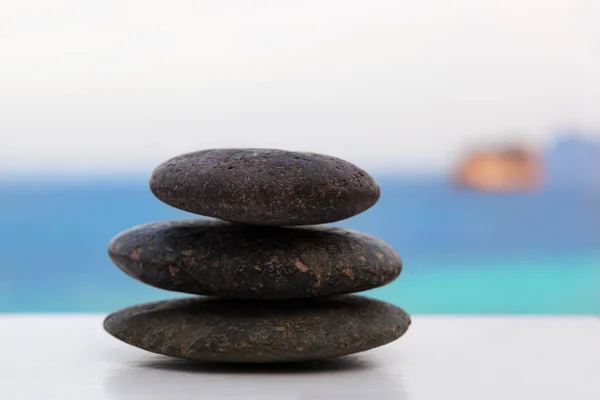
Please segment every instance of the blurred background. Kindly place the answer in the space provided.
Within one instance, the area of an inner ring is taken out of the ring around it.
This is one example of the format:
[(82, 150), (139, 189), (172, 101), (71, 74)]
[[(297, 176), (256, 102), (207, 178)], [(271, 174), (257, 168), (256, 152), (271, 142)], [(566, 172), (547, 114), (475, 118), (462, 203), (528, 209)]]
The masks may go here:
[(382, 198), (374, 208), (339, 225), (371, 233), (391, 243), (403, 257), (406, 268), (398, 281), (368, 294), (398, 304), (413, 313), (529, 314), (600, 314), (600, 2), (593, 0), (461, 0), (457, 1), (339, 0), (199, 0), (145, 1), (2, 0), (0, 8), (0, 312), (107, 312), (143, 301), (178, 296), (134, 282), (110, 263), (105, 248), (115, 234), (137, 223), (192, 216), (160, 203), (149, 191), (148, 178), (153, 167), (177, 154), (213, 147), (265, 147), (325, 153), (346, 159), (371, 172), (382, 185)]

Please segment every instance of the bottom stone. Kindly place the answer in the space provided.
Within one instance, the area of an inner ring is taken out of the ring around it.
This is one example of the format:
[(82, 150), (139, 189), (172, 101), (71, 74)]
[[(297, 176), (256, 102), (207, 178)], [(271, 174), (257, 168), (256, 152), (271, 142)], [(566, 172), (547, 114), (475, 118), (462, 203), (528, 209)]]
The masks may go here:
[(115, 337), (128, 344), (156, 353), (176, 357), (204, 361), (246, 363), (291, 362), (331, 358), (369, 350), (396, 340), (406, 332), (410, 324), (410, 317), (405, 311), (390, 304), (360, 296), (348, 295), (341, 297), (311, 300), (261, 301), (214, 299), (205, 297), (173, 300), (144, 304), (121, 310), (108, 316), (104, 322), (104, 329)]

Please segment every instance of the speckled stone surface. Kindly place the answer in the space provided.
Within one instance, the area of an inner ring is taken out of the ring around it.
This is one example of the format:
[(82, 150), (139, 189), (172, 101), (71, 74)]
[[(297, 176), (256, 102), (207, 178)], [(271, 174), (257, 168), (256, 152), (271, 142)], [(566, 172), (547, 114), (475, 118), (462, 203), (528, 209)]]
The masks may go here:
[(122, 270), (132, 277), (153, 286), (174, 291), (235, 298), (254, 298), (265, 299), (314, 297), (357, 292), (381, 286), (395, 280), (401, 272), (402, 262), (396, 251), (381, 240), (363, 233), (332, 227), (298, 227), (292, 228), (251, 226), (206, 219), (157, 222), (135, 227), (120, 234), (109, 244), (109, 255)]
[(406, 332), (410, 324), (410, 318), (406, 312), (390, 304), (364, 297), (350, 295), (318, 300), (246, 301), (200, 298), (172, 300), (136, 306), (119, 311), (108, 316), (104, 323), (105, 330), (123, 342), (152, 352), (175, 357), (206, 361), (250, 363), (285, 362), (332, 358), (368, 350), (396, 340)]
[(348, 162), (334, 157), (316, 154), (264, 149), (213, 149), (182, 155), (165, 162), (154, 170), (150, 180), (151, 191), (162, 201), (174, 207), (197, 214), (235, 222), (266, 225), (307, 225), (327, 223), (345, 219), (364, 211), (376, 203), (380, 195), (380, 187), (368, 173)]

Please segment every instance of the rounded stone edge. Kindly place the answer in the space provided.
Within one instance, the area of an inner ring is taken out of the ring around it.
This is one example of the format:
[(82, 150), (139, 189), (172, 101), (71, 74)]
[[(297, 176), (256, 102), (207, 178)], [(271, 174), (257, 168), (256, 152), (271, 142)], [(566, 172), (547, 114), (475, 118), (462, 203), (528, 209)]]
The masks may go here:
[[(300, 363), (338, 358), (361, 353), (391, 344), (405, 335), (412, 324), (412, 319), (409, 313), (402, 308), (387, 302), (360, 295), (350, 295), (333, 296), (329, 299), (342, 298), (356, 298), (375, 302), (392, 309), (399, 315), (400, 322), (396, 325), (397, 329), (392, 337), (384, 343), (359, 347), (347, 352), (339, 354), (323, 357), (300, 357), (296, 358), (259, 361), (227, 360), (210, 358), (186, 357), (179, 355), (169, 354), (136, 345), (128, 342), (123, 335), (118, 334), (116, 327), (119, 321), (130, 317), (140, 310), (147, 312), (159, 311), (176, 302), (190, 302), (199, 299), (199, 297), (194, 297), (164, 300), (139, 304), (132, 306), (120, 309), (109, 314), (103, 319), (103, 327), (106, 333), (125, 344), (151, 353), (163, 356), (181, 359), (186, 359), (193, 362), (202, 362), (218, 364), (277, 364)], [(256, 302), (278, 302), (270, 300), (256, 300)], [(319, 301), (317, 300), (290, 300), (293, 301)], [(212, 299), (202, 296), (203, 299), (208, 301)]]
[[(377, 180), (370, 174), (366, 170), (351, 162), (338, 157), (326, 154), (312, 152), (287, 150), (271, 148), (212, 148), (202, 150), (187, 152), (170, 158), (165, 160), (151, 170), (148, 182), (151, 193), (160, 201), (168, 206), (200, 216), (209, 217), (214, 218), (233, 223), (237, 223), (261, 226), (308, 226), (313, 225), (328, 224), (342, 221), (363, 213), (373, 207), (381, 199), (381, 188)], [(203, 153), (207, 153), (213, 151), (224, 151), (222, 150), (239, 151), (264, 151), (283, 152), (293, 155), (306, 155), (327, 158), (341, 162), (355, 169), (364, 175), (373, 187), (374, 192), (374, 196), (362, 206), (355, 209), (350, 213), (325, 218), (316, 219), (308, 221), (295, 221), (291, 220), (283, 221), (260, 221), (255, 219), (233, 218), (225, 216), (218, 212), (206, 209), (200, 211), (192, 207), (186, 206), (179, 204), (164, 196), (161, 192), (162, 186), (158, 185), (156, 176), (161, 173), (167, 164), (176, 160), (194, 156)]]
[(144, 263), (140, 260), (121, 254), (119, 249), (115, 246), (120, 238), (144, 229), (154, 229), (158, 230), (162, 227), (179, 223), (197, 223), (201, 221), (207, 225), (217, 227), (242, 225), (216, 219), (182, 219), (180, 220), (162, 220), (137, 225), (124, 230), (116, 235), (110, 240), (107, 250), (108, 256), (118, 269), (133, 279), (155, 288), (172, 292), (232, 299), (249, 300), (283, 300), (306, 299), (316, 299), (360, 293), (386, 286), (397, 280), (404, 270), (404, 263), (402, 258), (395, 248), (382, 239), (368, 233), (352, 229), (343, 228), (338, 226), (317, 226), (289, 227), (289, 229), (309, 230), (313, 228), (322, 229), (324, 233), (330, 232), (335, 233), (346, 233), (351, 234), (365, 243), (372, 242), (397, 262), (391, 264), (391, 268), (396, 271), (393, 277), (386, 280), (366, 282), (352, 290), (339, 290), (328, 293), (314, 294), (304, 293), (304, 295), (266, 295), (262, 294), (244, 295), (220, 294), (213, 291), (205, 290), (200, 291), (181, 288), (174, 288), (170, 286), (158, 284), (149, 279), (145, 279), (134, 274), (124, 265), (128, 263)]

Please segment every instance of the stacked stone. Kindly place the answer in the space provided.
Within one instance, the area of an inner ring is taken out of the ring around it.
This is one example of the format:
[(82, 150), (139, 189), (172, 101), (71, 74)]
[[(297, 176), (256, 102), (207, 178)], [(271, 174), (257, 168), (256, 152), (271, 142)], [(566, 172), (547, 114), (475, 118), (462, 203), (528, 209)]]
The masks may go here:
[(103, 325), (109, 333), (128, 344), (156, 353), (187, 359), (222, 362), (285, 362), (331, 358), (368, 350), (394, 341), (406, 332), (411, 318), (401, 309), (387, 303), (351, 294), (382, 286), (395, 280), (401, 272), (402, 262), (395, 250), (379, 239), (359, 232), (328, 226), (298, 227), (340, 221), (362, 212), (376, 203), (380, 195), (379, 186), (373, 178), (357, 166), (334, 157), (315, 154), (263, 149), (216, 149), (182, 155), (164, 163), (153, 172), (150, 183), (153, 194), (167, 204), (192, 213), (216, 218), (159, 222), (135, 227), (118, 235), (109, 246), (110, 258), (128, 275), (154, 287), (201, 296), (145, 304), (124, 309), (108, 316)]

